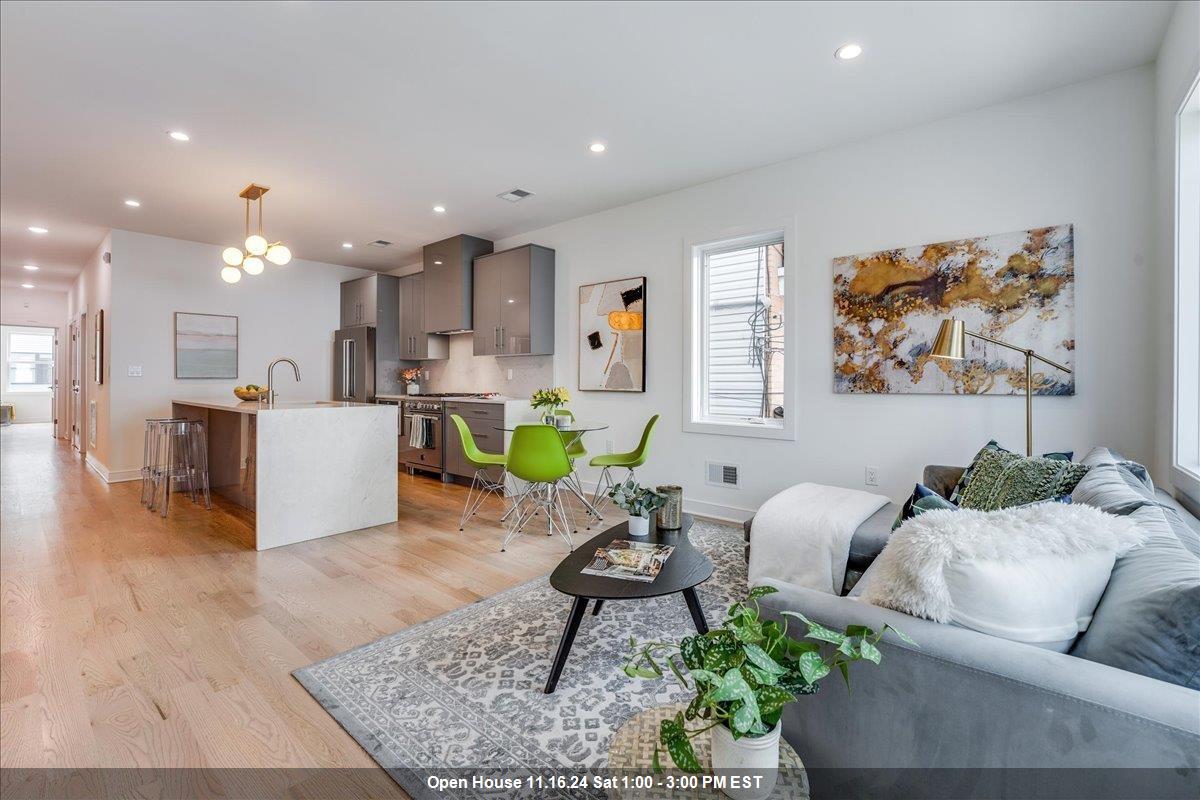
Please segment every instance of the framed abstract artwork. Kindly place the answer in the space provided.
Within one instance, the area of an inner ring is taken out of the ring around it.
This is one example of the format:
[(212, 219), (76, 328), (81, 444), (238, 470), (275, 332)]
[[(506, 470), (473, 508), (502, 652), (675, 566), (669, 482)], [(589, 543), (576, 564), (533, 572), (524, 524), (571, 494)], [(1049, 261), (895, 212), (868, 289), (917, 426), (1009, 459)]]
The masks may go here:
[(579, 305), (578, 382), (581, 391), (645, 392), (646, 312), (645, 306), (646, 279), (642, 276), (579, 286)]
[(238, 378), (238, 317), (232, 316), (175, 312), (175, 377), (179, 379)]
[[(836, 393), (1025, 394), (1025, 366), (1023, 354), (971, 339), (964, 360), (954, 361), (932, 357), (930, 351), (941, 321), (951, 316), (962, 320), (968, 330), (1032, 349), (1074, 370), (1075, 294), (1073, 225), (1061, 225), (836, 258), (833, 262), (833, 380)], [(1074, 395), (1074, 374), (1048, 369), (1034, 372), (1034, 393), (1045, 395)]]

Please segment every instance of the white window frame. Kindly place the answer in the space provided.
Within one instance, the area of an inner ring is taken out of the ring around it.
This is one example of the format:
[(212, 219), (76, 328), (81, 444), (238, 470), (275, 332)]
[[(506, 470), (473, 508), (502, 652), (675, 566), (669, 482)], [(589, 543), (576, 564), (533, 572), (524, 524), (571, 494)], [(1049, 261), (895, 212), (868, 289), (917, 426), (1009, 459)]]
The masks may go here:
[[(54, 388), (54, 366), (56, 355), (55, 341), (56, 329), (47, 327), (19, 325), (6, 326), (0, 346), (4, 348), (4, 361), (5, 367), (3, 378), (3, 393), (29, 395), (52, 395)], [(25, 384), (10, 384), (11, 356), (10, 346), (13, 333), (32, 335), (44, 335), (50, 339), (51, 345), (51, 376), (50, 383), (44, 387), (39, 384), (31, 388)]]
[[(683, 428), (685, 432), (792, 441), (796, 439), (798, 408), (797, 387), (799, 341), (797, 335), (799, 287), (803, 285), (799, 277), (794, 218), (760, 225), (743, 225), (685, 239), (683, 248), (684, 294), (684, 343)], [(784, 300), (784, 419), (778, 422), (770, 420), (738, 422), (725, 419), (716, 420), (703, 417), (703, 392), (707, 367), (704, 352), (706, 310), (702, 304), (704, 289), (702, 270), (702, 252), (718, 244), (724, 246), (738, 244), (749, 246), (767, 239), (778, 239), (781, 232), (784, 244), (785, 289)]]
[(1197, 250), (1194, 198), (1184, 197), (1180, 179), (1183, 168), (1184, 148), (1189, 145), (1184, 140), (1184, 115), (1200, 95), (1200, 74), (1189, 87), (1176, 113), (1174, 124), (1175, 155), (1173, 167), (1174, 291), (1175, 302), (1173, 339), (1174, 351), (1173, 375), (1172, 484), (1195, 502), (1200, 503), (1200, 442), (1192, 441), (1184, 443), (1183, 436), (1196, 436), (1197, 425), (1195, 416), (1200, 408), (1200, 340), (1200, 313), (1197, 309), (1197, 298), (1200, 275), (1197, 266), (1200, 256)]

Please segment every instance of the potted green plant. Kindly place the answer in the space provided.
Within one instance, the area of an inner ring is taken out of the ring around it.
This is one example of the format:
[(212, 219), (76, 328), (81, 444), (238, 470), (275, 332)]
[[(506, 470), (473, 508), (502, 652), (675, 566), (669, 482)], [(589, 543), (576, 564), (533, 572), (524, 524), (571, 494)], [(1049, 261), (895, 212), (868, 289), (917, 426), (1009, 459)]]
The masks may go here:
[(630, 516), (628, 524), (629, 535), (636, 537), (643, 537), (649, 534), (649, 515), (666, 503), (666, 497), (649, 488), (640, 486), (632, 477), (624, 482), (613, 486), (608, 492), (608, 496), (616, 506), (626, 511)]
[(811, 621), (797, 612), (783, 611), (807, 627), (800, 641), (788, 636), (788, 621), (761, 620), (758, 599), (778, 590), (768, 585), (751, 588), (747, 600), (732, 604), (721, 626), (702, 635), (688, 636), (677, 643), (629, 641), (630, 655), (622, 670), (631, 678), (662, 679), (666, 667), (683, 687), (695, 692), (686, 709), (672, 719), (663, 721), (652, 764), (660, 772), (659, 747), (665, 747), (677, 767), (690, 773), (702, 770), (690, 740), (702, 733), (712, 730), (711, 768), (763, 777), (756, 789), (724, 789), (734, 800), (754, 800), (769, 796), (774, 786), (779, 759), (780, 721), (784, 707), (802, 696), (817, 692), (820, 681), (836, 669), (849, 686), (849, 665), (862, 659), (878, 665), (882, 659), (877, 643), (889, 629), (906, 642), (916, 644), (908, 636), (886, 624), (882, 633), (857, 624), (838, 632)]
[(542, 412), (542, 420), (545, 424), (557, 425), (556, 410), (570, 402), (570, 395), (565, 386), (538, 389), (531, 395), (531, 406)]

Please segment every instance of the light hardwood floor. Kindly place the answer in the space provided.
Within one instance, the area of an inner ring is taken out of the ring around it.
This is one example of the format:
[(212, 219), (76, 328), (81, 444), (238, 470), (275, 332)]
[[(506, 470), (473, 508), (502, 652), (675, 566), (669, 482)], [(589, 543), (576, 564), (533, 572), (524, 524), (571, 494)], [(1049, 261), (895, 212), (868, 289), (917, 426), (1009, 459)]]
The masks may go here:
[[(466, 490), (400, 474), (398, 523), (261, 552), (248, 549), (249, 522), (237, 508), (215, 499), (213, 511), (174, 498), (166, 521), (139, 505), (139, 482), (107, 485), (42, 424), (4, 427), (0, 437), (0, 765), (6, 767), (374, 767), (374, 763), (290, 675), (291, 670), (487, 597), (552, 569), (566, 554), (564, 541), (541, 534), (524, 535), (501, 554), (498, 500), (461, 534), (456, 525)], [(382, 782), (371, 794), (403, 796), (377, 769)]]

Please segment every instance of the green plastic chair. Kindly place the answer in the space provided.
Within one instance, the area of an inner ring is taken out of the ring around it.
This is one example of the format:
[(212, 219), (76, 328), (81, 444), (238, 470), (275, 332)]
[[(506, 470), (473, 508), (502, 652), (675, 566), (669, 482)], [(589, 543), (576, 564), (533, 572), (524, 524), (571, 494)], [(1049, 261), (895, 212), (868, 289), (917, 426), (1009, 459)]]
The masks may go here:
[[(567, 447), (567, 453), (568, 457), (572, 462), (578, 458), (585, 458), (587, 454), (586, 448), (583, 443), (583, 436), (567, 432), (562, 432), (561, 435), (565, 444), (570, 441)], [(559, 408), (554, 411), (556, 416), (566, 416), (573, 424), (576, 420), (574, 414), (569, 409)]]
[(557, 529), (572, 550), (571, 530), (572, 526), (567, 517), (565, 499), (559, 491), (559, 482), (571, 474), (572, 466), (558, 429), (544, 424), (526, 424), (515, 427), (508, 449), (507, 473), (527, 484), (516, 499), (514, 508), (519, 509), (502, 543), (501, 552), (540, 509), (547, 516), (547, 535), (553, 536)]
[[(587, 498), (580, 478), (575, 467), (576, 460), (585, 458), (589, 455), (583, 442), (583, 435), (574, 433), (559, 431), (567, 450), (567, 454), (572, 466), (572, 471), (567, 480), (568, 488), (581, 502), (587, 515), (587, 529), (591, 529), (591, 517), (595, 517), (597, 521), (603, 521), (602, 515)], [(566, 416), (573, 424), (576, 420), (574, 414), (569, 409), (561, 408), (555, 410), (555, 416)]]
[(590, 459), (589, 466), (603, 468), (592, 503), (597, 509), (608, 497), (607, 492), (615, 484), (611, 475), (611, 468), (624, 468), (628, 470), (625, 480), (636, 477), (635, 468), (644, 464), (648, 456), (648, 447), (652, 432), (660, 417), (656, 414), (647, 421), (638, 445), (633, 451), (600, 455)]
[[(463, 530), (466, 522), (476, 513), (488, 495), (495, 494), (503, 500), (505, 496), (505, 472), (506, 458), (504, 454), (487, 453), (479, 449), (472, 433), (462, 417), (451, 413), (450, 418), (458, 430), (465, 458), (475, 469), (462, 515), (459, 524), (459, 531)], [(500, 479), (496, 481), (491, 478), (487, 470), (498, 466), (502, 468)]]

